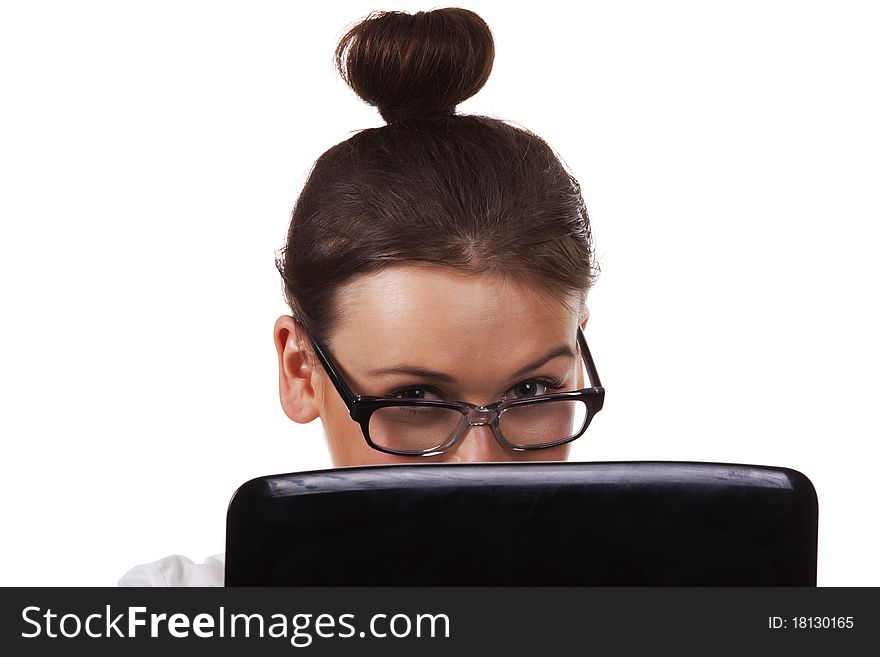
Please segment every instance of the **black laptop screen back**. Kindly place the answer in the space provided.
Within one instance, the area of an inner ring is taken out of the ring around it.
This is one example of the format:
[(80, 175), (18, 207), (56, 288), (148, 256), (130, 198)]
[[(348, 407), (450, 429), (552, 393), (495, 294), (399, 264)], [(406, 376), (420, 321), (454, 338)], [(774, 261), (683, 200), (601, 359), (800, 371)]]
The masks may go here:
[(818, 504), (813, 486), (805, 476), (791, 469), (729, 464), (654, 462), (606, 463), (443, 464), (359, 467), (261, 477), (242, 485), (230, 503), (227, 519), (226, 586), (423, 585), (465, 586), (470, 585), (815, 585)]

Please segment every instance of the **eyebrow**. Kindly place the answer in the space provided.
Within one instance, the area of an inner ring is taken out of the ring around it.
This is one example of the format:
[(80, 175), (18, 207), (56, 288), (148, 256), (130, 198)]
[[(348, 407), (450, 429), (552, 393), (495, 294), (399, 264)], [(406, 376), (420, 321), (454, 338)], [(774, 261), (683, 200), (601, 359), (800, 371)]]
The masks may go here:
[[(406, 374), (416, 377), (434, 380), (447, 383), (454, 383), (456, 378), (446, 373), (406, 364), (396, 366), (369, 370), (368, 376), (379, 376), (397, 374)], [(511, 379), (516, 379), (528, 372), (535, 369), (556, 358), (563, 356), (574, 357), (574, 354), (569, 346), (559, 346), (513, 373)]]

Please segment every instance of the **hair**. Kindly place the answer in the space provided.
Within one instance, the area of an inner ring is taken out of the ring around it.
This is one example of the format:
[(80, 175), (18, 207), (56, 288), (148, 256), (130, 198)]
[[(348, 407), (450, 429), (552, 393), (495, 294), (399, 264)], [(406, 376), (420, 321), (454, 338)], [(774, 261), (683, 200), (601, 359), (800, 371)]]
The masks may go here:
[(479, 91), (489, 78), (494, 58), (494, 41), (489, 27), (477, 14), (457, 7), (415, 13), (373, 12), (343, 35), (335, 51), (336, 66), (346, 83), (367, 103), (377, 107), (387, 124), (382, 127), (362, 130), (319, 156), (294, 207), (286, 242), (276, 262), (283, 279), (286, 300), (295, 318), (319, 341), (325, 341), (339, 312), (336, 291), (354, 277), (394, 265), (422, 263), (446, 266), (462, 272), (491, 274), (523, 281), (562, 300), (578, 294), (580, 312), (597, 273), (588, 215), (578, 183), (544, 140), (529, 131), (486, 116), (455, 114), (456, 106)]

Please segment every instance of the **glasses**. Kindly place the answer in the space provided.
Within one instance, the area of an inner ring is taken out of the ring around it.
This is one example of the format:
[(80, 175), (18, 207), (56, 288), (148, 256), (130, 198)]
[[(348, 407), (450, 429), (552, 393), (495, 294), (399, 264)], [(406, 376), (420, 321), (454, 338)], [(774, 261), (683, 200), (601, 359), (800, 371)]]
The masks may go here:
[(571, 442), (583, 435), (595, 414), (603, 408), (605, 391), (601, 384), (583, 332), (578, 327), (577, 342), (592, 387), (567, 392), (541, 395), (522, 399), (502, 400), (483, 406), (457, 401), (412, 399), (353, 394), (324, 348), (309, 336), (317, 356), (349, 410), (351, 418), (360, 425), (366, 442), (374, 449), (391, 454), (411, 456), (416, 455), (431, 456), (449, 450), (462, 440), (471, 426), (489, 426), (496, 440), (504, 447), (518, 451), (551, 448)]

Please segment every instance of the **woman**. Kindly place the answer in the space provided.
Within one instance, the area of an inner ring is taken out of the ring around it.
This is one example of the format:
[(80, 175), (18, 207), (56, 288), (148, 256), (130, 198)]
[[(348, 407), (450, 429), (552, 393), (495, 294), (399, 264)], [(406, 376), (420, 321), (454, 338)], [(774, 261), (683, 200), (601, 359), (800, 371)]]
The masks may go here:
[[(362, 131), (320, 156), (294, 208), (285, 248), (277, 262), (292, 315), (279, 317), (274, 328), (282, 408), (295, 423), (322, 420), (334, 466), (427, 462), (566, 460), (571, 442), (582, 434), (602, 402), (602, 392), (581, 331), (587, 322), (586, 296), (597, 273), (587, 212), (578, 185), (546, 143), (537, 136), (496, 119), (455, 114), (455, 107), (483, 87), (493, 66), (494, 48), (490, 29), (475, 13), (460, 8), (409, 14), (396, 12), (372, 14), (342, 37), (336, 52), (337, 69), (360, 98), (377, 107), (387, 125)], [(179, 555), (134, 568), (119, 585), (223, 585), (222, 554), (198, 566)]]

